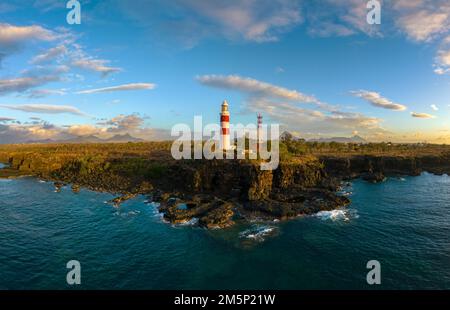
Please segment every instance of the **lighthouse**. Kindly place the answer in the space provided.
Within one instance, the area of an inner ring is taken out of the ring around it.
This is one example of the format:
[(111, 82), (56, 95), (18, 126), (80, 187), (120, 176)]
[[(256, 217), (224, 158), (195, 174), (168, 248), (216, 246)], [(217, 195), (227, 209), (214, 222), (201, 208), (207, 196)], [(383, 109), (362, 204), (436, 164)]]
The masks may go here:
[(262, 134), (263, 134), (262, 130), (262, 126), (263, 118), (261, 114), (259, 113), (258, 112), (257, 119), (257, 151), (259, 154), (261, 144), (263, 143), (263, 138)]
[(221, 107), (220, 119), (221, 123), (221, 149), (225, 151), (230, 149), (230, 129), (229, 125), (230, 119), (230, 114), (228, 108), (228, 104), (226, 100), (224, 100)]

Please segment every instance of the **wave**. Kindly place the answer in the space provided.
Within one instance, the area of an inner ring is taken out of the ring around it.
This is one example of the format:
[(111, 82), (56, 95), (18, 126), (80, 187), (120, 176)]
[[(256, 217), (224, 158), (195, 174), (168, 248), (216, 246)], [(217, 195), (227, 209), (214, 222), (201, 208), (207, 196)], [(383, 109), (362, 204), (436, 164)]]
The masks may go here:
[(319, 218), (325, 221), (327, 220), (336, 221), (350, 221), (351, 219), (355, 219), (359, 218), (359, 215), (358, 215), (356, 210), (352, 209), (335, 209), (337, 210), (327, 211), (321, 211), (314, 215), (314, 216)]
[(269, 236), (273, 235), (276, 231), (277, 228), (273, 226), (263, 225), (252, 225), (250, 228), (245, 230), (238, 234), (240, 238), (253, 240), (261, 242), (263, 241)]
[(128, 217), (135, 216), (141, 213), (141, 211), (137, 210), (133, 210), (126, 212), (116, 211), (112, 214), (115, 216)]

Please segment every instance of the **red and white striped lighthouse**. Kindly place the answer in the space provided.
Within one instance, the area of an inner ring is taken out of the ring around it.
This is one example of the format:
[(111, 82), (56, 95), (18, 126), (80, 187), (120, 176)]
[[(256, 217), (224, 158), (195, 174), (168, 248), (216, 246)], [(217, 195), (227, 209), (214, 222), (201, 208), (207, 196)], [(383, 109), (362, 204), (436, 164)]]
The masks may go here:
[(230, 148), (230, 129), (229, 125), (230, 119), (230, 114), (228, 108), (228, 104), (226, 100), (224, 100), (221, 107), (220, 120), (221, 118), (221, 146), (222, 150), (229, 150)]

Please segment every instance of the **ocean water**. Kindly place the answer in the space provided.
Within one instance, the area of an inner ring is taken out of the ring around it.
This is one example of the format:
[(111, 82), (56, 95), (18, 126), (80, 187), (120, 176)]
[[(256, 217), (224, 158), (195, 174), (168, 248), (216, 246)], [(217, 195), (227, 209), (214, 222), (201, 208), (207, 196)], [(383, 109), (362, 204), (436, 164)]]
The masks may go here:
[[(155, 205), (141, 197), (125, 202), (119, 209), (106, 203), (113, 195), (83, 190), (76, 195), (67, 187), (57, 194), (52, 184), (31, 178), (0, 180), (0, 289), (74, 289), (66, 284), (66, 262), (75, 259), (81, 263), (81, 289), (450, 289), (450, 177), (425, 174), (419, 177), (406, 177), (390, 178), (382, 184), (370, 184), (360, 180), (354, 181), (342, 194), (349, 195), (353, 202), (348, 209), (321, 213), (284, 222), (269, 222), (240, 223), (229, 229), (208, 231), (188, 224), (175, 226), (164, 222)], [(366, 283), (366, 265), (369, 260), (378, 260), (381, 265), (381, 285), (371, 286)]]

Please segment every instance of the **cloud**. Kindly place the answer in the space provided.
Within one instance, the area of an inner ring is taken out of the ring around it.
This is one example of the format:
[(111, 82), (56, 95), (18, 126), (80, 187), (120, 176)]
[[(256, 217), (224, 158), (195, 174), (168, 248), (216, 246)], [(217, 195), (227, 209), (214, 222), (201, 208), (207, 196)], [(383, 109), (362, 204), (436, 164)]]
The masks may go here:
[(426, 113), (419, 113), (413, 112), (412, 111), (411, 116), (415, 118), (430, 119), (436, 118), (437, 117)]
[(448, 35), (442, 42), (438, 51), (437, 54), (435, 61), (435, 68), (434, 72), (437, 74), (441, 75), (445, 74), (450, 73), (450, 35)]
[(58, 46), (50, 49), (44, 53), (38, 55), (34, 57), (31, 61), (32, 64), (40, 64), (50, 62), (62, 55), (66, 54), (67, 53), (67, 49), (64, 45), (60, 45)]
[[(65, 9), (66, 1), (52, 0), (35, 0), (33, 4), (33, 7), (37, 8), (39, 10), (43, 13), (45, 13), (56, 9), (63, 10)], [(84, 0), (82, 5), (85, 5), (91, 1), (88, 0)]]
[(46, 83), (59, 80), (59, 77), (55, 76), (41, 76), (39, 77), (26, 77), (16, 78), (10, 79), (0, 80), (0, 95), (3, 95), (15, 92), (24, 92), (32, 88), (44, 85)]
[(106, 129), (87, 124), (82, 124), (84, 125), (73, 125), (69, 127), (68, 126), (67, 133), (68, 133), (75, 136), (83, 136), (96, 135), (102, 133), (106, 131)]
[(144, 120), (145, 119), (137, 114), (131, 114), (129, 115), (120, 115), (109, 120), (105, 122), (101, 122), (97, 124), (99, 125), (108, 126), (108, 131), (111, 132), (122, 132), (126, 131), (127, 132), (136, 130), (142, 127)]
[(262, 113), (265, 119), (267, 118), (278, 123), (283, 127), (291, 131), (298, 131), (304, 134), (308, 133), (311, 137), (323, 134), (334, 135), (349, 135), (356, 130), (362, 134), (366, 134), (385, 133), (386, 131), (380, 126), (381, 120), (377, 118), (368, 117), (358, 113), (341, 112), (337, 111), (330, 113), (314, 110), (306, 109), (293, 102), (281, 102), (258, 98), (253, 98), (247, 102), (247, 111), (253, 113)]
[(16, 120), (14, 118), (4, 117), (0, 117), (0, 123), (14, 121)]
[(428, 41), (432, 39), (435, 35), (446, 32), (449, 26), (449, 12), (434, 12), (426, 10), (421, 10), (416, 12), (415, 12), (402, 16), (398, 19), (398, 24), (403, 31), (408, 35), (408, 37), (416, 41)]
[(11, 93), (17, 92), (21, 93), (29, 91), (29, 90), (46, 84), (50, 82), (54, 82), (62, 80), (62, 75), (70, 69), (68, 67), (61, 65), (62, 66), (51, 67), (53, 66), (41, 67), (37, 67), (30, 70), (26, 70), (22, 71), (22, 76), (13, 78), (5, 79), (0, 79), (0, 95), (5, 95)]
[(72, 65), (79, 68), (96, 72), (98, 72), (105, 76), (110, 74), (113, 73), (119, 72), (122, 70), (121, 68), (108, 66), (109, 61), (100, 59), (92, 59), (84, 58), (86, 59), (81, 59), (73, 61)]
[(392, 3), (394, 9), (401, 10), (413, 9), (418, 8), (423, 6), (426, 0), (397, 0)]
[(408, 38), (414, 41), (419, 42), (431, 43), (438, 40), (442, 40), (435, 59), (434, 72), (439, 75), (450, 74), (450, 38), (449, 34), (450, 28), (450, 3), (446, 0), (414, 0), (410, 1), (404, 0), (395, 1), (393, 8), (397, 15), (396, 24), (402, 32), (406, 34)]
[(77, 92), (77, 94), (90, 94), (98, 93), (113, 92), (122, 91), (143, 90), (150, 90), (154, 89), (157, 85), (150, 83), (133, 83), (129, 84), (125, 84), (116, 86), (102, 88), (86, 90)]
[(443, 75), (449, 73), (450, 73), (450, 68), (446, 69), (445, 69), (441, 67), (437, 67), (434, 69), (434, 73), (438, 74), (439, 75)]
[(53, 32), (42, 27), (37, 25), (27, 26), (15, 26), (10, 24), (4, 23), (0, 23), (0, 64), (4, 57), (6, 57), (21, 50), (23, 46), (27, 43), (31, 41), (51, 41), (56, 39), (57, 37)]
[[(197, 77), (197, 80), (204, 85), (225, 89), (239, 91), (247, 95), (242, 113), (263, 113), (264, 117), (279, 123), (283, 126), (290, 130), (295, 130), (305, 132), (342, 134), (349, 134), (355, 130), (365, 133), (370, 132), (386, 132), (380, 127), (381, 120), (376, 118), (367, 117), (361, 114), (339, 111), (337, 107), (322, 102), (313, 96), (304, 94), (298, 91), (289, 89), (250, 78), (246, 78), (234, 75), (227, 76), (215, 75), (205, 75)], [(312, 103), (317, 109), (309, 109), (305, 103)]]
[(366, 6), (368, 1), (354, 0), (325, 0), (323, 1), (317, 1), (305, 2), (306, 9), (307, 13), (308, 29), (309, 34), (322, 37), (339, 36), (348, 36), (361, 33), (371, 36), (381, 36), (380, 26), (367, 24), (366, 18), (368, 10)]
[(177, 0), (155, 3), (144, 0), (136, 0), (131, 3), (125, 4), (121, 1), (117, 1), (122, 11), (126, 13), (129, 17), (143, 25), (160, 33), (164, 33), (164, 36), (170, 35), (187, 47), (195, 46), (201, 39), (222, 37), (233, 41), (268, 42), (277, 41), (283, 33), (301, 23), (303, 19), (301, 12), (300, 1), (294, 0), (249, 0), (233, 1), (211, 0), (207, 1), (185, 0)]
[[(146, 117), (136, 114), (120, 115), (95, 125), (89, 124), (74, 124), (66, 126), (57, 126), (35, 117), (29, 118), (34, 121), (22, 124), (14, 123), (2, 123), (0, 117), (0, 144), (13, 143), (39, 142), (44, 140), (61, 141), (73, 139), (82, 136), (86, 136), (93, 135), (103, 139), (107, 139), (117, 134), (129, 134), (134, 137), (140, 138), (146, 140), (173, 140), (170, 134), (170, 130), (147, 127), (143, 126)], [(5, 122), (9, 122), (9, 118), (5, 118)]]
[(403, 111), (407, 109), (407, 107), (406, 106), (401, 104), (395, 103), (388, 99), (383, 97), (378, 93), (364, 90), (360, 90), (358, 91), (351, 91), (350, 93), (357, 97), (363, 98), (364, 99), (372, 105), (377, 107), (398, 111)]
[(238, 90), (250, 94), (260, 96), (267, 96), (282, 99), (293, 100), (303, 102), (313, 103), (319, 101), (313, 96), (309, 96), (295, 90), (291, 90), (264, 82), (250, 78), (242, 77), (235, 75), (221, 76), (223, 75), (204, 75), (197, 77), (197, 80), (204, 85), (220, 88)]
[(4, 108), (7, 109), (33, 113), (52, 114), (70, 114), (80, 116), (88, 116), (84, 113), (78, 109), (72, 106), (58, 105), (36, 104), (12, 105), (7, 105), (1, 104), (0, 108)]
[(0, 124), (0, 143), (4, 144), (9, 143), (24, 143), (33, 141), (37, 141), (47, 139), (53, 139), (55, 138), (64, 139), (65, 137), (61, 130), (53, 125), (46, 123), (40, 123), (38, 124), (26, 125), (14, 124), (4, 125)]
[(52, 95), (59, 95), (61, 96), (66, 94), (65, 90), (47, 89), (34, 89), (36, 90), (31, 90), (27, 92), (29, 94), (27, 95), (29, 98), (33, 98), (33, 99), (46, 97)]
[(438, 111), (440, 109), (434, 104), (430, 105), (430, 106), (434, 111)]

